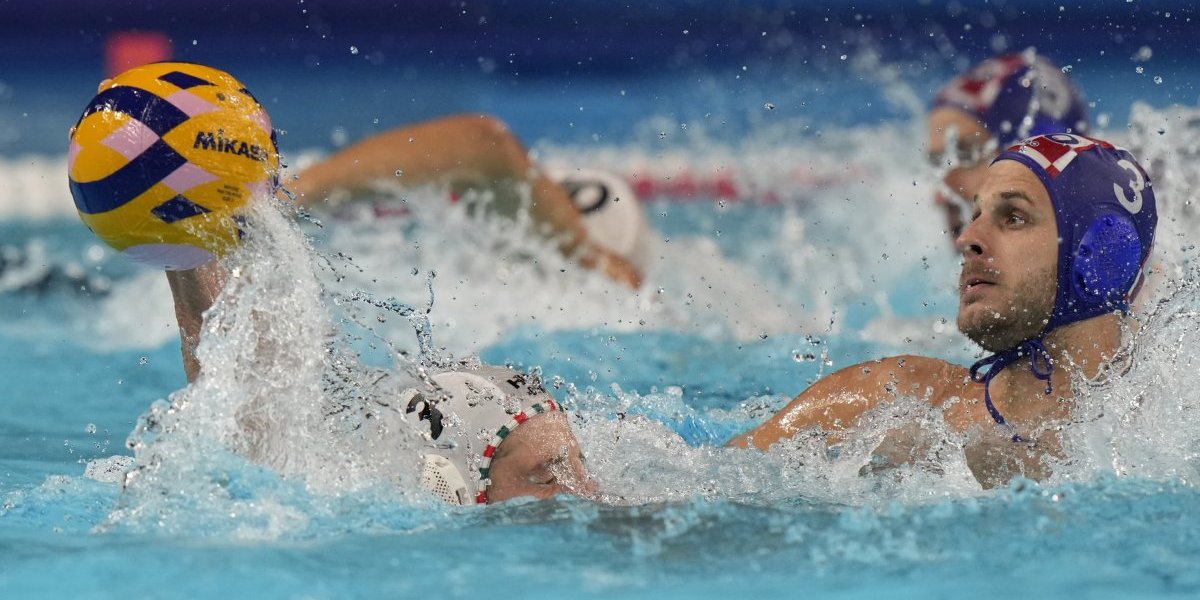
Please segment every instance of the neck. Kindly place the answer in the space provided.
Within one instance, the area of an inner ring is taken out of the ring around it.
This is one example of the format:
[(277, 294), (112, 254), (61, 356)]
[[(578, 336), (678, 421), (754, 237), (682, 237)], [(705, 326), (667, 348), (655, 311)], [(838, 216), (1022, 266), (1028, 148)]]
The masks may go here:
[(1027, 423), (1056, 416), (1065, 416), (1067, 405), (1053, 400), (1071, 398), (1071, 378), (1077, 374), (1094, 379), (1120, 347), (1120, 317), (1113, 313), (1058, 327), (1045, 336), (1043, 342), (1054, 363), (1052, 381), (1053, 392), (1047, 397), (1046, 382), (1036, 378), (1030, 370), (1030, 357), (1024, 357), (1008, 366), (992, 383), (991, 393), (993, 401), (1002, 414), (1011, 421)]
[(1087, 378), (1095, 378), (1106, 363), (1115, 356), (1120, 344), (1120, 328), (1121, 318), (1118, 314), (1112, 313), (1065, 325), (1056, 329), (1045, 336), (1044, 344), (1054, 359), (1057, 371), (1061, 370), (1065, 376), (1078, 373)]

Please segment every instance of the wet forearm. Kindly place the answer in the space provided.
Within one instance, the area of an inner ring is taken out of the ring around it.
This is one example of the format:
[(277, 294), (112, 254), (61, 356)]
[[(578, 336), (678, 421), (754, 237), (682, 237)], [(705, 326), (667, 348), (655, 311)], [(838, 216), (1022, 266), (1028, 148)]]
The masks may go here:
[(203, 324), (204, 313), (211, 307), (224, 287), (228, 275), (218, 261), (213, 261), (196, 269), (181, 271), (167, 271), (166, 274), (174, 300), (176, 316), (180, 331), (184, 367), (189, 382), (194, 381), (199, 372), (199, 366), (195, 354)]

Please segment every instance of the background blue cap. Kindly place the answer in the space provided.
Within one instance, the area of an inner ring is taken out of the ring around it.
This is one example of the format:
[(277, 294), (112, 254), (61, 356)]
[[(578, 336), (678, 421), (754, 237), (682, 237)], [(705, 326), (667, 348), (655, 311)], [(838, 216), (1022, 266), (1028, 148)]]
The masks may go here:
[(1057, 132), (1088, 133), (1089, 121), (1082, 93), (1057, 66), (1042, 56), (1027, 52), (1003, 55), (983, 61), (942, 88), (936, 96), (934, 107), (953, 107), (964, 111), (976, 118), (997, 139), (1001, 149), (1023, 138)]

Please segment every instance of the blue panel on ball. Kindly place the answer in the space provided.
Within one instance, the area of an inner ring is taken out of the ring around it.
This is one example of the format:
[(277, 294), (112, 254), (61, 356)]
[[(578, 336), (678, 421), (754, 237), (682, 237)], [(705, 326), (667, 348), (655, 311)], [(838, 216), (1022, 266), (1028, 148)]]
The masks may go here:
[(195, 203), (180, 195), (154, 208), (151, 212), (160, 219), (166, 223), (171, 224), (187, 218), (211, 212), (209, 210)]
[(144, 193), (154, 185), (188, 162), (188, 161), (162, 140), (158, 140), (135, 159), (108, 177), (93, 182), (81, 183), (71, 179), (70, 186), (77, 209), (84, 214), (97, 214), (107, 212), (123, 205)]
[(104, 91), (97, 95), (82, 115), (79, 122), (91, 114), (104, 110), (110, 110), (128, 115), (144, 124), (161, 137), (188, 120), (190, 116), (172, 104), (147, 91), (127, 86), (119, 86)]
[(177, 71), (173, 71), (157, 77), (160, 80), (165, 81), (183, 89), (205, 85), (213, 85), (213, 83), (201, 78), (192, 75)]

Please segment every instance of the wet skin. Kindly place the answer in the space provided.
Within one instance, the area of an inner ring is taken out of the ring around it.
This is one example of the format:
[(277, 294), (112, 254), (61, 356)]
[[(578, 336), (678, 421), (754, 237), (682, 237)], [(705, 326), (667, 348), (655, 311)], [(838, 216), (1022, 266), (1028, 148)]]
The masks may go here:
[(587, 471), (579, 445), (564, 414), (560, 412), (550, 412), (533, 417), (514, 430), (497, 449), (491, 468), (491, 483), (488, 488), (488, 503), (500, 502), (518, 497), (545, 499), (561, 494), (569, 494), (587, 497), (596, 493), (596, 486)]

